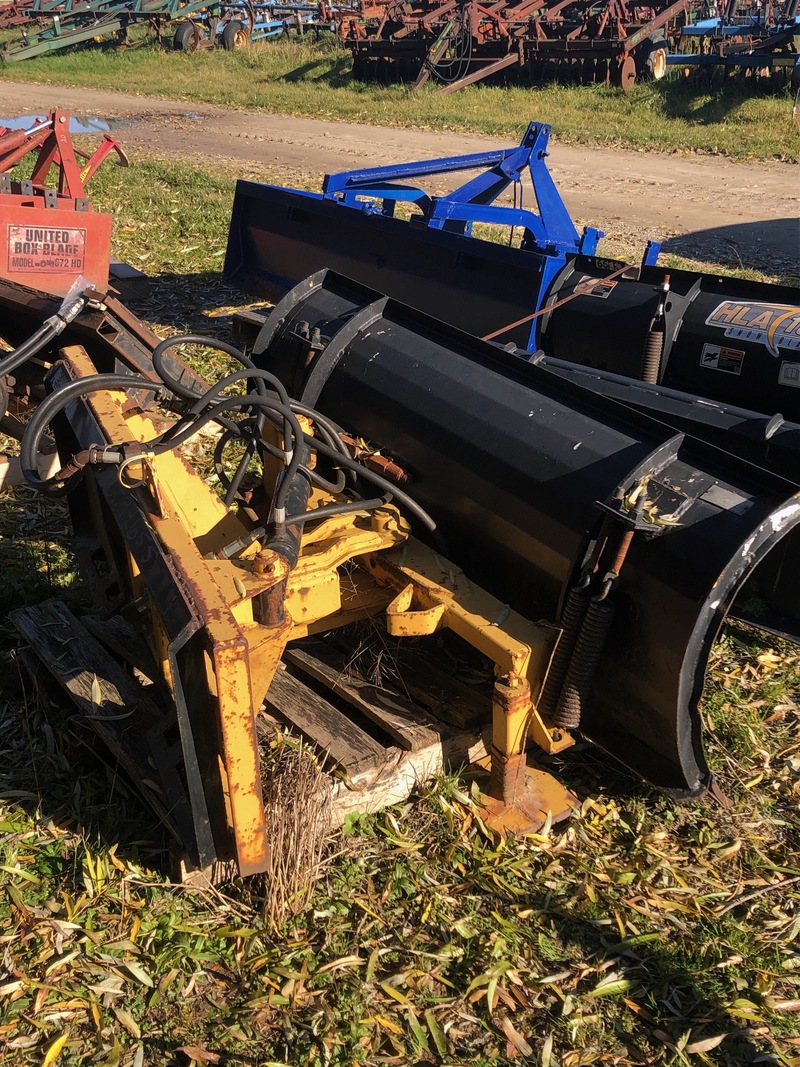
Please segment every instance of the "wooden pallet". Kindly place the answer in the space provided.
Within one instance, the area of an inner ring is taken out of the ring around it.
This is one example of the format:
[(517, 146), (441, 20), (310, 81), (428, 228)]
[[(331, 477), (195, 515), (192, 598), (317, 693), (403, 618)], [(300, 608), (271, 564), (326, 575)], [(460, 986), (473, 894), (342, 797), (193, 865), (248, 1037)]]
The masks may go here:
[[(331, 794), (332, 823), (339, 826), (349, 813), (372, 812), (402, 801), (444, 769), (461, 767), (486, 756), (491, 719), (486, 702), (470, 686), (448, 678), (439, 667), (416, 660), (408, 695), (403, 695), (363, 677), (352, 669), (345, 646), (310, 638), (288, 650), (266, 696), (262, 712), (262, 728), (272, 721), (302, 736), (324, 757)], [(76, 618), (62, 602), (52, 601), (12, 612), (9, 616), (36, 656), (127, 771), (155, 812), (178, 841), (182, 840), (191, 820), (185, 788), (177, 784), (180, 754), (174, 713), (157, 681), (154, 660), (139, 634), (122, 619)], [(431, 713), (442, 707), (444, 694), (448, 724)]]
[(435, 686), (429, 693), (429, 708), (394, 691), (376, 685), (349, 668), (347, 655), (323, 641), (309, 641), (287, 650), (282, 670), (275, 676), (264, 705), (268, 711), (295, 729), (327, 756), (335, 771), (331, 781), (333, 823), (340, 824), (349, 813), (372, 812), (403, 800), (442, 771), (474, 762), (487, 754), (489, 714), (484, 708), (482, 724), (461, 728), (437, 720), (428, 709), (436, 706), (441, 696)]

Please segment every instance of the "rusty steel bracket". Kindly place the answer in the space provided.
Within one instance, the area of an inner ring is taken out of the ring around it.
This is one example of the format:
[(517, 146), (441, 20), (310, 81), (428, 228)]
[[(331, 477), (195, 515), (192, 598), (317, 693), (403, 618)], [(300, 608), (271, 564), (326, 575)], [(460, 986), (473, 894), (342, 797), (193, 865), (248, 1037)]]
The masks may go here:
[(500, 832), (537, 832), (547, 820), (565, 819), (578, 800), (548, 773), (527, 766), (526, 749), (529, 740), (548, 753), (558, 753), (575, 743), (568, 732), (543, 719), (531, 696), (540, 692), (558, 631), (553, 627), (531, 623), (468, 581), (462, 571), (419, 542), (409, 541), (400, 550), (368, 557), (363, 564), (378, 581), (400, 589), (386, 609), (387, 632), (397, 637), (417, 637), (446, 627), (489, 658), (496, 666), (492, 705), (492, 744), (488, 763), (489, 783), (482, 800), (487, 824)]
[[(441, 628), (450, 629), (492, 661), (497, 675), (518, 678), (527, 685), (529, 692), (538, 696), (558, 633), (557, 628), (541, 622), (532, 623), (471, 582), (460, 569), (420, 542), (410, 539), (400, 550), (364, 558), (363, 565), (379, 582), (400, 590), (386, 609), (387, 630), (395, 636), (413, 637), (432, 633)], [(546, 723), (529, 697), (524, 734), (547, 753), (558, 753), (575, 743), (568, 734)]]

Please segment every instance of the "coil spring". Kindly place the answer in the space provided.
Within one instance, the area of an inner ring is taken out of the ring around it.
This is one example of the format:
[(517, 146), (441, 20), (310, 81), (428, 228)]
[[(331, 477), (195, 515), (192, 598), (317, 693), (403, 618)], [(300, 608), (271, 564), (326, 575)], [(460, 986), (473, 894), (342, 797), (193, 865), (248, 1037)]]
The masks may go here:
[(553, 717), (564, 682), (573, 652), (589, 602), (588, 591), (574, 588), (568, 593), (560, 621), (562, 634), (555, 651), (546, 682), (538, 703), (540, 712), (547, 718)]
[(614, 614), (614, 604), (608, 600), (597, 601), (593, 600), (589, 604), (571, 658), (554, 716), (554, 723), (566, 730), (574, 730), (580, 726), (584, 704), (590, 688)]
[(658, 383), (664, 344), (664, 333), (659, 330), (652, 330), (648, 332), (642, 354), (641, 379), (644, 383), (654, 384)]

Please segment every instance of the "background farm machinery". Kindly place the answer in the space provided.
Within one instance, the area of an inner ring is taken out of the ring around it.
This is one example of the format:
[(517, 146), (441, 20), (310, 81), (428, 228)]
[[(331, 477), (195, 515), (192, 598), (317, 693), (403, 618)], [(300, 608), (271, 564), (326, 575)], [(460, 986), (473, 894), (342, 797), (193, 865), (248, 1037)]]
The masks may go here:
[(800, 32), (800, 16), (798, 12), (798, 0), (786, 0), (782, 3), (768, 3), (744, 7), (739, 0), (729, 0), (714, 17), (701, 18), (683, 27), (674, 52), (667, 57), (668, 64), (682, 66), (687, 73), (693, 70), (712, 74), (719, 69), (729, 74), (741, 72), (748, 76), (781, 75), (790, 77), (794, 88), (800, 87), (800, 65), (795, 38)]
[(723, 12), (711, 14), (708, 3), (690, 0), (680, 3), (628, 3), (617, 0), (556, 0), (550, 3), (528, 0), (494, 4), (425, 0), (416, 3), (395, 2), (363, 4), (359, 14), (337, 15), (339, 39), (353, 52), (354, 76), (365, 81), (413, 81), (415, 89), (432, 77), (444, 94), (485, 79), (511, 79), (527, 84), (555, 80), (576, 84), (599, 83), (629, 89), (637, 80), (662, 79), (670, 64), (690, 69), (744, 69), (755, 73), (790, 72), (798, 59), (794, 38), (798, 30), (797, 0), (784, 0), (783, 4), (762, 4), (745, 11), (738, 0), (730, 0)]
[(443, 94), (486, 79), (536, 84), (553, 79), (574, 84), (606, 84), (627, 90), (637, 81), (663, 78), (670, 64), (706, 71), (740, 69), (759, 76), (777, 73), (800, 77), (795, 40), (798, 25), (797, 0), (740, 10), (740, 0), (730, 0), (723, 12), (713, 13), (705, 0), (503, 0), (489, 5), (473, 0), (387, 0), (349, 5), (208, 0), (31, 0), (26, 5), (17, 0), (0, 8), (0, 29), (21, 28), (21, 40), (4, 44), (0, 57), (10, 63), (107, 37), (127, 45), (131, 26), (145, 24), (160, 41), (164, 23), (176, 22), (172, 48), (181, 52), (216, 46), (229, 50), (290, 34), (334, 30), (343, 46), (353, 54), (353, 78), (370, 82), (412, 82), (415, 90), (432, 78)]
[(208, 0), (112, 0), (87, 0), (73, 5), (68, 2), (57, 8), (39, 12), (36, 18), (37, 30), (30, 34), (23, 25), (21, 39), (15, 42), (6, 41), (0, 53), (0, 62), (17, 62), (104, 38), (115, 38), (122, 48), (128, 43), (130, 27), (143, 24), (160, 40), (164, 25), (176, 19), (185, 18), (208, 7)]
[(27, 0), (7, 0), (7, 2), (0, 4), (0, 30), (5, 30), (27, 25), (34, 20), (34, 16), (29, 13), (30, 5)]
[(500, 74), (529, 84), (554, 79), (582, 84), (611, 84), (628, 90), (637, 79), (662, 78), (666, 72), (667, 35), (675, 35), (688, 20), (694, 5), (688, 0), (667, 3), (618, 0), (557, 0), (549, 3), (527, 0), (486, 4), (475, 2), (423, 2), (418, 4), (392, 3), (364, 7), (362, 17), (338, 16), (340, 39), (353, 52), (354, 77), (367, 81), (413, 81), (416, 88), (432, 77), (445, 93)]
[[(252, 41), (271, 39), (295, 31), (299, 34), (333, 28), (331, 8), (324, 4), (292, 3), (256, 3), (245, 0), (229, 3), (204, 0), (58, 0), (38, 0), (38, 4), (16, 5), (6, 13), (0, 7), (0, 28), (22, 28), (21, 40), (5, 43), (0, 54), (2, 61), (16, 62), (104, 38), (114, 38), (123, 47), (128, 44), (130, 27), (144, 24), (160, 41), (165, 23), (177, 23), (172, 42), (174, 50), (191, 52), (199, 48), (217, 45), (227, 50), (244, 47)], [(27, 31), (31, 24), (35, 24), (35, 32)]]
[[(659, 269), (654, 245), (638, 267), (597, 258), (598, 231), (577, 233), (544, 165), (549, 128), (532, 123), (520, 146), (500, 152), (329, 176), (322, 196), (241, 183), (237, 191), (226, 268), (231, 278), (281, 297), (261, 327), (251, 353), (191, 335), (159, 342), (120, 305), (97, 290), (81, 289), (58, 338), (38, 332), (42, 318), (67, 317), (58, 300), (0, 281), (0, 333), (10, 350), (0, 364), (11, 400), (37, 405), (22, 432), (21, 466), (40, 494), (66, 494), (94, 611), (80, 620), (55, 603), (14, 611), (13, 623), (117, 756), (186, 854), (187, 867), (256, 873), (269, 867), (272, 842), (263, 751), (275, 723), (301, 733), (334, 773), (324, 785), (333, 820), (399, 800), (446, 763), (484, 760), (484, 818), (499, 830), (522, 831), (567, 814), (574, 799), (551, 774), (527, 765), (530, 746), (554, 773), (579, 732), (674, 796), (698, 795), (712, 783), (703, 748), (699, 706), (710, 647), (729, 611), (799, 640), (795, 591), (800, 560), (799, 426), (774, 413), (798, 395), (790, 375), (800, 343), (797, 290)], [(177, 345), (205, 343), (231, 359), (234, 370), (209, 384), (176, 357)], [(211, 489), (186, 447), (207, 433), (222, 492)], [(540, 212), (496, 203), (525, 172), (530, 176)], [(520, 248), (481, 240), (471, 230), (489, 222), (521, 231)], [(423, 182), (466, 169), (475, 175), (448, 196), (431, 196)], [(375, 648), (394, 670), (375, 673)], [(398, 205), (412, 206), (416, 221), (394, 215)], [(337, 254), (349, 277), (325, 268)], [(45, 470), (48, 434), (58, 454)]]
[(334, 25), (330, 11), (322, 4), (291, 4), (239, 2), (210, 5), (187, 21), (182, 22), (177, 26), (173, 39), (173, 46), (175, 50), (191, 52), (199, 48), (218, 46), (230, 51), (242, 48), (253, 42), (287, 36), (293, 31), (300, 35), (310, 31), (317, 32), (322, 29), (332, 30)]

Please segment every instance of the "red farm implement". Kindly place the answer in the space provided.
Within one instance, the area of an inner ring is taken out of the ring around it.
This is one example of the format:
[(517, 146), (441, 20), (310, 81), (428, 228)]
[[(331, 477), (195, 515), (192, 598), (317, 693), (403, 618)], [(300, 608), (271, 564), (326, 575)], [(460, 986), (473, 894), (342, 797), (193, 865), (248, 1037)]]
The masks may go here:
[(686, 23), (691, 0), (553, 0), (516, 0), (491, 3), (447, 1), (433, 4), (424, 1), (413, 5), (394, 2), (364, 7), (359, 18), (348, 15), (340, 18), (339, 31), (343, 43), (353, 51), (355, 77), (365, 81), (414, 81), (415, 89), (432, 77), (444, 94), (485, 79), (500, 76), (527, 83), (557, 80), (582, 84), (599, 83), (629, 89), (637, 79), (662, 78), (666, 70), (667, 40)]
[(0, 30), (11, 29), (27, 25), (33, 21), (33, 17), (27, 12), (30, 5), (26, 0), (7, 0), (7, 2), (0, 3)]
[[(41, 291), (64, 296), (80, 276), (99, 289), (105, 288), (108, 281), (112, 219), (108, 214), (95, 212), (85, 194), (85, 185), (108, 155), (114, 153), (121, 165), (127, 165), (127, 159), (117, 142), (107, 134), (92, 155), (82, 152), (73, 145), (70, 132), (70, 115), (57, 110), (27, 129), (15, 130), (0, 126), (0, 276)], [(16, 177), (9, 172), (33, 153), (37, 153), (29, 178)]]

